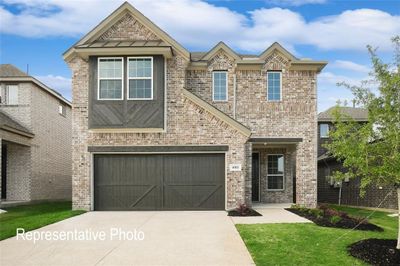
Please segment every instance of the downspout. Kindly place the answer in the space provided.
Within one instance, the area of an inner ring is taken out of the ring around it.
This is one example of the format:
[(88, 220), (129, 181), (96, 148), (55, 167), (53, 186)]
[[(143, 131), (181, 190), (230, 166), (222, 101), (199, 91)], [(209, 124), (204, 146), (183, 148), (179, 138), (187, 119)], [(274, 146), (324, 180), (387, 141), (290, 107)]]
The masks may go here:
[(233, 102), (233, 118), (236, 119), (236, 88), (237, 90), (236, 85), (236, 74), (233, 74), (233, 99), (234, 97)]

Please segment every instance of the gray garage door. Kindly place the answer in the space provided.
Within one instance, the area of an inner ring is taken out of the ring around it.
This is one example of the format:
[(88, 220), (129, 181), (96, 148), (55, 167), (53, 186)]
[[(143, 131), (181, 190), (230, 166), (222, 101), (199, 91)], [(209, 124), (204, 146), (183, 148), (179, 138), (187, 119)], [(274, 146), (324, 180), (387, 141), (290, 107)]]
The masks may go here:
[(181, 154), (147, 155), (127, 155), (121, 154), (111, 155), (94, 155), (94, 198), (95, 210), (223, 210), (225, 206), (225, 163), (224, 154)]

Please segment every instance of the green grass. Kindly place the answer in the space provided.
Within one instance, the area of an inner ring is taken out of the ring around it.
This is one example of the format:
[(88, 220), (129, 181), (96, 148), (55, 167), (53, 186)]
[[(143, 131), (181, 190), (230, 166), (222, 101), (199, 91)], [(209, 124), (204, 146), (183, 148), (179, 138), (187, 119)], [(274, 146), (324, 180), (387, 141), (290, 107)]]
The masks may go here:
[(71, 210), (71, 202), (50, 202), (48, 203), (42, 203), (38, 204), (14, 207), (2, 208), (8, 212), (0, 214), (0, 240), (2, 240), (16, 235), (16, 228), (24, 228), (26, 232), (32, 230), (78, 215), (84, 213), (84, 211), (75, 211)]
[[(257, 265), (365, 265), (363, 262), (348, 255), (347, 250), (347, 246), (362, 239), (371, 238), (384, 238), (397, 239), (397, 217), (388, 217), (386, 212), (374, 212), (368, 221), (384, 228), (384, 232), (374, 232), (322, 227), (312, 224), (270, 224), (238, 225), (236, 226), (254, 260)], [(337, 206), (333, 207), (347, 212), (352, 215), (366, 217), (374, 211), (347, 207)]]

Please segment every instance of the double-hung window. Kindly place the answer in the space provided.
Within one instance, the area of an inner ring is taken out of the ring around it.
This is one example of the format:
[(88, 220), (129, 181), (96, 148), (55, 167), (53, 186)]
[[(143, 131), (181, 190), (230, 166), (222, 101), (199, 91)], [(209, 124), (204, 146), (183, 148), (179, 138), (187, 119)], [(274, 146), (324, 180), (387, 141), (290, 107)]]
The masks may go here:
[(281, 76), (281, 72), (271, 71), (272, 72), (267, 72), (267, 97), (268, 101), (280, 101), (281, 99), (281, 88), (282, 84)]
[(98, 58), (98, 100), (123, 100), (123, 58)]
[(320, 137), (323, 138), (328, 138), (329, 136), (329, 125), (327, 124), (320, 124)]
[(227, 89), (228, 83), (227, 76), (228, 76), (226, 71), (214, 71), (213, 74), (213, 101), (227, 101)]
[(128, 57), (128, 99), (133, 100), (153, 100), (153, 57)]
[(284, 190), (284, 155), (279, 154), (275, 154), (273, 155), (268, 155), (267, 158), (267, 190)]
[(11, 105), (18, 105), (18, 85), (7, 85), (6, 88), (6, 104)]

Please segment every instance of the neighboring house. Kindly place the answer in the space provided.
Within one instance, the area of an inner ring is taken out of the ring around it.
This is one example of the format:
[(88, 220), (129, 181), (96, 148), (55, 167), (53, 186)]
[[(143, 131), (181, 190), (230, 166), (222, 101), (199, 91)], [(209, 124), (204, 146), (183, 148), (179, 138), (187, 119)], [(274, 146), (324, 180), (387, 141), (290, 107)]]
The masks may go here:
[(242, 203), (250, 204), (254, 201), (266, 203), (297, 203), (309, 206), (317, 206), (317, 75), (327, 63), (323, 61), (299, 60), (275, 42), (260, 55), (242, 55), (235, 52), (225, 44), (221, 42), (207, 52), (190, 52), (178, 43), (128, 3), (124, 4), (64, 53), (64, 58), (72, 70), (73, 88), (73, 203), (74, 209), (99, 210), (177, 210), (187, 209), (200, 210), (233, 208)]
[(71, 140), (71, 104), (58, 93), (37, 80), (11, 65), (3, 63), (0, 67), (0, 95), (1, 99), (0, 107), (1, 177), (1, 201), (25, 201), (67, 199), (71, 199), (71, 173), (72, 169)]
[[(339, 182), (330, 177), (334, 171), (345, 171), (343, 165), (332, 156), (324, 146), (330, 141), (329, 132), (332, 128), (334, 119), (332, 113), (335, 107), (332, 107), (318, 115), (318, 175), (318, 203), (329, 203), (369, 207), (376, 207), (393, 209), (397, 209), (397, 201), (396, 192), (393, 187), (371, 185), (366, 189), (366, 193), (364, 197), (360, 197), (360, 178)], [(368, 113), (366, 109), (349, 107), (340, 107), (340, 113), (351, 118), (360, 123), (364, 123), (368, 121)], [(393, 193), (387, 196), (389, 192)]]

